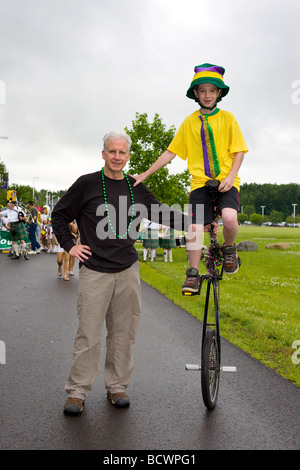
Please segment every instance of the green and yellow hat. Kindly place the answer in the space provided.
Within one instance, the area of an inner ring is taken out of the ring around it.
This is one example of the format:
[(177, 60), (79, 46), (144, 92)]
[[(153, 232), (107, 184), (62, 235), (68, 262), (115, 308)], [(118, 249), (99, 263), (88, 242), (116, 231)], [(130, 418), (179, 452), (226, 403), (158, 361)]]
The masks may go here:
[(188, 90), (187, 91), (186, 95), (188, 98), (196, 100), (193, 92), (193, 88), (197, 85), (204, 83), (210, 83), (214, 85), (218, 88), (222, 89), (222, 98), (228, 94), (230, 88), (224, 83), (223, 77), (225, 73), (225, 69), (223, 67), (207, 63), (203, 63), (205, 64), (197, 65), (194, 69), (195, 74)]

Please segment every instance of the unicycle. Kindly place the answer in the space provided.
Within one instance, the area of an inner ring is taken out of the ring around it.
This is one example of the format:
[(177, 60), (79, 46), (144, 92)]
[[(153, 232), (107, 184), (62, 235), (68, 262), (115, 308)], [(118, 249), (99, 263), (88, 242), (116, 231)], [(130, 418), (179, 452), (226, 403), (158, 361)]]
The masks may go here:
[[(199, 295), (205, 280), (207, 284), (202, 331), (201, 356), (201, 365), (191, 364), (186, 364), (186, 370), (201, 370), (201, 384), (202, 398), (205, 405), (209, 410), (215, 408), (218, 397), (220, 378), (221, 371), (228, 372), (235, 372), (237, 367), (221, 366), (221, 342), (220, 337), (219, 302), (220, 296), (219, 287), (219, 283), (223, 275), (223, 257), (222, 250), (216, 239), (216, 235), (213, 230), (213, 226), (211, 224), (210, 235), (211, 239), (206, 258), (206, 263), (207, 273), (201, 276)], [(209, 180), (206, 185), (213, 207), (213, 221), (219, 217), (217, 206), (218, 188), (220, 182), (217, 180)], [(211, 298), (213, 302), (213, 310), (212, 319), (209, 324), (208, 319), (209, 305)]]

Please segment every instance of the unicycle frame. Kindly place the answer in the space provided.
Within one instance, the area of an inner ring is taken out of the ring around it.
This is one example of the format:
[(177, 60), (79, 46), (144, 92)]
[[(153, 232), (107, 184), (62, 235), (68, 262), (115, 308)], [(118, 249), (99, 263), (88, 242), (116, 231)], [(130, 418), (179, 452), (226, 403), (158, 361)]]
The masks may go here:
[[(205, 406), (209, 409), (213, 409), (216, 405), (218, 397), (221, 365), (221, 349), (220, 330), (219, 307), (219, 282), (222, 278), (223, 272), (223, 263), (220, 273), (219, 268), (215, 266), (210, 273), (203, 275), (201, 285), (206, 279), (207, 283), (202, 332), (201, 357), (201, 384), (202, 396)], [(216, 220), (218, 215), (216, 203), (217, 199), (219, 182), (214, 180), (209, 182), (208, 189), (211, 201), (213, 205), (213, 220)], [(208, 323), (208, 316), (211, 293), (213, 293), (214, 311), (213, 323)], [(211, 226), (210, 234), (211, 236), (211, 243), (209, 248), (215, 247), (216, 241), (216, 236), (213, 231), (213, 226)], [(208, 335), (208, 328), (212, 331)]]
[[(219, 315), (219, 280), (221, 280), (223, 275), (223, 265), (222, 263), (221, 273), (217, 267), (215, 267), (210, 275), (206, 274), (202, 275), (202, 282), (207, 279), (207, 285), (205, 305), (204, 312), (203, 324), (202, 337), (202, 348), (204, 341), (206, 332), (208, 326), (213, 326), (216, 332), (219, 352), (219, 358), (221, 358), (220, 330)], [(218, 216), (216, 203), (218, 195), (218, 187), (220, 183), (218, 180), (209, 180), (206, 185), (208, 189), (211, 201), (213, 205), (213, 220), (216, 220)], [(213, 290), (214, 303), (215, 307), (215, 323), (207, 323), (209, 303), (211, 290), (211, 286)], [(211, 246), (216, 243), (216, 236), (213, 231), (213, 227), (212, 226), (210, 231), (211, 239)]]
[[(219, 355), (219, 359), (221, 362), (221, 350), (220, 331), (219, 308), (219, 299), (218, 284), (220, 279), (222, 279), (222, 274), (215, 273), (215, 277), (211, 279), (204, 275), (202, 276), (203, 280), (207, 278), (207, 284), (205, 304), (203, 321), (202, 334), (202, 349), (208, 326), (209, 327), (213, 327), (216, 333)], [(213, 290), (214, 304), (215, 308), (214, 310), (215, 314), (214, 323), (207, 323), (209, 303), (210, 299), (211, 289)], [(222, 270), (223, 272), (223, 265)]]
[[(223, 256), (221, 253), (221, 249), (216, 239), (217, 238), (213, 230), (213, 225), (211, 225), (210, 236), (211, 234), (211, 242), (209, 248), (210, 254), (209, 258), (212, 266), (206, 263), (207, 273), (201, 276), (201, 280), (199, 290), (196, 294), (200, 294), (204, 282), (207, 282), (206, 294), (202, 330), (201, 355), (201, 365), (193, 364), (186, 364), (186, 370), (201, 371), (201, 386), (203, 402), (209, 410), (213, 409), (216, 405), (218, 397), (220, 377), (220, 372), (236, 372), (236, 367), (232, 366), (221, 366), (221, 346), (219, 300), (219, 282), (222, 278), (223, 274)], [(213, 221), (217, 220), (220, 215), (217, 210), (218, 187), (220, 182), (216, 180), (209, 180), (208, 185), (208, 189), (213, 207)], [(213, 291), (214, 312), (212, 322), (208, 323), (210, 297)]]
[[(221, 273), (220, 275), (216, 269), (211, 276), (204, 275), (202, 282), (206, 279), (207, 283), (206, 295), (202, 331), (201, 356), (201, 388), (203, 401), (205, 405), (209, 410), (213, 409), (216, 405), (218, 397), (221, 367), (221, 347), (220, 332), (219, 309), (219, 280), (222, 279), (223, 265)], [(214, 310), (213, 323), (208, 323), (209, 302), (212, 293), (213, 295)]]

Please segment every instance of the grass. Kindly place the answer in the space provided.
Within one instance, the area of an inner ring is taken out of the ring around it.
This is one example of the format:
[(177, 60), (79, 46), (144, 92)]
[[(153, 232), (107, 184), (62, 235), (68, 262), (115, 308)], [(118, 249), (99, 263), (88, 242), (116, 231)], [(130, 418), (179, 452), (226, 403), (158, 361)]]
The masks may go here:
[[(298, 386), (300, 386), (300, 364), (293, 363), (299, 361), (300, 356), (292, 346), (295, 341), (300, 341), (300, 232), (300, 228), (247, 226), (241, 225), (236, 243), (249, 239), (258, 245), (258, 250), (253, 252), (239, 252), (242, 268), (233, 276), (224, 275), (220, 285), (220, 320), (222, 336)], [(152, 263), (141, 263), (140, 275), (142, 280), (158, 290), (173, 302), (201, 321), (204, 309), (205, 291), (199, 296), (185, 297), (181, 295), (181, 287), (185, 277), (185, 270), (189, 268), (185, 248), (177, 248), (173, 250), (173, 263), (163, 263), (162, 248), (159, 248), (156, 260)], [(266, 248), (267, 245), (280, 242), (288, 243), (290, 247), (284, 250)], [(209, 245), (209, 236), (205, 235), (204, 244)], [(222, 230), (220, 230), (218, 239), (222, 242)], [(137, 249), (142, 251), (142, 245), (137, 242)], [(200, 272), (205, 273), (204, 263), (200, 268)], [(293, 352), (296, 356), (296, 360), (292, 361)]]

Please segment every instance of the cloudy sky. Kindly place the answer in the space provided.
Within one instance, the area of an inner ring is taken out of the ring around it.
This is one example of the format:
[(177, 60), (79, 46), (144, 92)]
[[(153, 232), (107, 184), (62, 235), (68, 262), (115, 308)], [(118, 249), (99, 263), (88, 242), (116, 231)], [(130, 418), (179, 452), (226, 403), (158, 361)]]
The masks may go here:
[[(299, 30), (300, 2), (296, 0), (82, 0), (0, 0), (0, 136), (9, 136), (8, 140), (0, 138), (0, 158), (9, 170), (11, 183), (35, 185), (37, 189), (59, 190), (68, 188), (80, 175), (98, 170), (102, 165), (102, 136), (112, 130), (123, 131), (125, 126), (130, 128), (136, 112), (147, 113), (150, 121), (157, 112), (167, 127), (174, 125), (177, 129), (184, 118), (195, 110), (195, 102), (184, 96), (194, 74), (194, 66), (206, 62), (221, 65), (226, 69), (224, 80), (231, 90), (220, 104), (221, 108), (233, 112), (240, 125), (249, 149), (240, 172), (242, 182), (272, 183), (283, 184), (293, 182), (300, 183), (299, 157), (300, 149), (300, 35)], [(170, 167), (172, 172), (182, 171), (186, 164), (176, 157)]]

